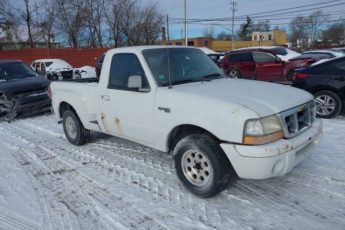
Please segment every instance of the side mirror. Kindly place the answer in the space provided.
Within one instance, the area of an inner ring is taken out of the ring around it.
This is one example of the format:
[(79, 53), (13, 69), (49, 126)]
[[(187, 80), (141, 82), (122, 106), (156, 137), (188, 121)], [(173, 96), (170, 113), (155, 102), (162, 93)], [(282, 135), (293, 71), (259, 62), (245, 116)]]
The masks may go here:
[(139, 75), (133, 75), (128, 78), (128, 82), (127, 87), (133, 89), (141, 89), (142, 87), (142, 77)]
[(275, 61), (277, 63), (283, 62), (282, 61), (282, 59), (278, 57), (277, 57)]

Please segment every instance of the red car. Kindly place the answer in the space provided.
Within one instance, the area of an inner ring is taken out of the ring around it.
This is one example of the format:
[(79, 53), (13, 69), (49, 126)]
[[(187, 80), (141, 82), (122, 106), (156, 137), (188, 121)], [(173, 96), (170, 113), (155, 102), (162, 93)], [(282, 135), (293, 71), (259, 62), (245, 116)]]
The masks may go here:
[(295, 69), (300, 68), (305, 68), (310, 66), (314, 63), (322, 59), (327, 59), (332, 58), (327, 54), (320, 54), (306, 53), (294, 58), (290, 59), (287, 64), (286, 66), (285, 75), (288, 80), (292, 80), (294, 75)]
[(258, 80), (269, 81), (281, 81), (286, 80), (284, 75), (286, 66), (286, 63), (280, 58), (268, 51), (260, 49), (242, 49), (228, 52), (222, 60), (221, 63), (221, 68), (223, 69), (224, 73), (231, 77), (236, 78), (254, 79)]

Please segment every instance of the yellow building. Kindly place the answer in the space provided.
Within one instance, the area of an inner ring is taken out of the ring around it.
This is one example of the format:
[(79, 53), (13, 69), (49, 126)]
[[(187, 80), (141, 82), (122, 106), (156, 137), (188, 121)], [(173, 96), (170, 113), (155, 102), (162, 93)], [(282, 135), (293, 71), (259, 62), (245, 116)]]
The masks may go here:
[[(242, 41), (234, 40), (234, 49), (249, 47), (254, 46), (285, 46), (287, 42), (286, 33), (285, 31), (278, 30), (274, 30), (269, 32), (253, 32), (251, 41)], [(199, 37), (197, 38), (192, 38), (188, 39), (188, 45), (198, 47), (206, 47), (212, 50), (220, 52), (223, 51), (227, 51), (231, 50), (232, 46), (232, 41), (226, 40), (216, 40), (208, 38)], [(185, 39), (178, 39), (176, 40), (170, 40), (169, 43), (171, 45), (185, 45)], [(164, 42), (163, 40), (163, 44), (167, 44)]]

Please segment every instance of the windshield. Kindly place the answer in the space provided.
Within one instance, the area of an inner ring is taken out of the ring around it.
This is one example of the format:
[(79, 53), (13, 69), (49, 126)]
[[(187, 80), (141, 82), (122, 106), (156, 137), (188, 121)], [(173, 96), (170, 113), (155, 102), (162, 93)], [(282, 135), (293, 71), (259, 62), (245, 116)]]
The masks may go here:
[(276, 55), (280, 55), (284, 56), (288, 54), (287, 49), (282, 47), (275, 47), (277, 48), (273, 48), (271, 51)]
[(30, 67), (25, 64), (21, 62), (17, 62), (13, 63), (6, 63), (0, 64), (0, 82), (3, 81), (5, 81), (19, 79), (36, 76), (37, 75)]
[(159, 86), (165, 86), (184, 83), (210, 80), (214, 78), (218, 78), (223, 77), (221, 71), (213, 61), (201, 51), (197, 49), (183, 48), (162, 48), (158, 49), (152, 49), (144, 50), (143, 54), (150, 69), (156, 81)]
[(48, 67), (54, 62), (45, 62), (45, 66)]

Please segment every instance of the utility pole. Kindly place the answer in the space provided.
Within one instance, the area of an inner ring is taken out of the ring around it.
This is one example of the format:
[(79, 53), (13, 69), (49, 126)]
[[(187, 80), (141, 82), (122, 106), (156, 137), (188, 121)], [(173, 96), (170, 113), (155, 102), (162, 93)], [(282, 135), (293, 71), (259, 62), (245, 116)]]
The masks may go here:
[(167, 44), (168, 46), (170, 42), (169, 29), (169, 15), (166, 16), (167, 30)]
[(184, 0), (184, 12), (185, 16), (184, 21), (185, 37), (185, 46), (188, 46), (188, 25), (187, 10), (187, 0)]
[(234, 50), (234, 25), (235, 13), (237, 10), (236, 5), (237, 7), (237, 2), (233, 1), (231, 1), (230, 4), (231, 4), (232, 16), (232, 35), (231, 42), (232, 50)]

